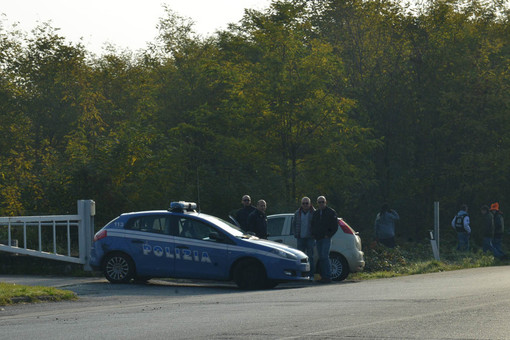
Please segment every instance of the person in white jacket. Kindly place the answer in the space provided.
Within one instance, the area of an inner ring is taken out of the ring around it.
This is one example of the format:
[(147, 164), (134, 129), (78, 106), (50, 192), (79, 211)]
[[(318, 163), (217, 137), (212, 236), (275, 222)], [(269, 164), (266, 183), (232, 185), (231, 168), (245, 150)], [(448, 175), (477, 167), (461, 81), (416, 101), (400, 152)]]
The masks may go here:
[(457, 250), (461, 251), (465, 251), (469, 250), (469, 241), (471, 232), (469, 215), (468, 214), (468, 208), (465, 204), (461, 206), (460, 210), (457, 214), (453, 219), (451, 223), (452, 227), (456, 230), (457, 234), (458, 240)]

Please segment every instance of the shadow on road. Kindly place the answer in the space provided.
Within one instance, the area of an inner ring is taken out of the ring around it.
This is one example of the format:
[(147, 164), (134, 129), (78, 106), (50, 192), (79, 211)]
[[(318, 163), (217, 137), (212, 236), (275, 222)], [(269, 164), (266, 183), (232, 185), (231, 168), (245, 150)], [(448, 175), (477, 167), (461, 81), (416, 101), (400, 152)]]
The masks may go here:
[[(60, 288), (73, 291), (79, 295), (124, 296), (132, 295), (143, 296), (151, 296), (174, 295), (184, 296), (199, 295), (226, 294), (244, 294), (255, 291), (240, 290), (233, 282), (185, 280), (167, 279), (152, 279), (146, 282), (140, 283), (112, 284), (105, 280), (62, 286)], [(307, 287), (318, 286), (317, 284), (305, 282), (306, 283), (281, 283), (270, 291), (279, 290), (297, 289)]]
[(6, 282), (31, 286), (48, 286), (73, 291), (80, 297), (84, 298), (89, 297), (102, 297), (106, 298), (125, 297), (147, 297), (155, 298), (159, 297), (184, 296), (193, 296), (223, 294), (245, 294), (263, 292), (272, 292), (280, 290), (302, 289), (306, 288), (317, 289), (334, 286), (341, 288), (341, 286), (352, 282), (348, 281), (336, 282), (327, 285), (310, 282), (291, 282), (281, 283), (274, 288), (269, 290), (251, 291), (239, 289), (234, 282), (198, 280), (172, 279), (152, 279), (142, 283), (112, 284), (105, 279), (100, 277), (90, 277), (86, 278), (80, 277), (46, 276), (6, 275), (0, 275), (0, 282)]

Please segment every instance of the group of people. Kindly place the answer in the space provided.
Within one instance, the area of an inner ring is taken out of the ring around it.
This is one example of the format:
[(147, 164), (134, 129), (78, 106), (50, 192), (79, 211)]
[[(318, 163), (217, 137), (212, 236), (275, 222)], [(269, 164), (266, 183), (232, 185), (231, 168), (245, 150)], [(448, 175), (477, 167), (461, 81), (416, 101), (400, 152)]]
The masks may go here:
[(235, 218), (241, 228), (246, 232), (250, 232), (258, 237), (263, 239), (267, 238), (267, 218), (266, 214), (267, 204), (265, 200), (261, 199), (258, 201), (256, 206), (253, 206), (251, 202), (251, 197), (248, 195), (244, 195), (241, 202), (243, 207), (236, 212)]
[[(480, 210), (482, 217), (481, 223), (483, 238), (483, 252), (491, 251), (495, 257), (501, 259), (506, 258), (506, 256), (502, 249), (502, 241), (504, 230), (504, 220), (502, 212), (499, 209), (499, 202), (491, 203), (490, 209), (487, 205), (482, 206)], [(461, 251), (469, 250), (469, 243), (471, 232), (470, 220), (467, 205), (462, 205), (459, 212), (456, 214), (451, 223), (452, 227), (456, 230), (458, 242), (457, 249)]]
[[(338, 218), (335, 210), (327, 206), (327, 199), (323, 196), (318, 196), (317, 201), (318, 209), (315, 209), (312, 204), (310, 198), (306, 197), (302, 198), (300, 207), (295, 211), (292, 223), (292, 228), (294, 236), (297, 240), (297, 248), (305, 253), (309, 258), (311, 273), (315, 273), (314, 250), (316, 245), (319, 258), (318, 260), (321, 278), (318, 282), (323, 283), (331, 283), (331, 266), (329, 256), (331, 245), (331, 237), (338, 231)], [(259, 200), (256, 206), (251, 205), (251, 199), (249, 195), (242, 196), (242, 203), (243, 207), (237, 211), (235, 217), (240, 226), (244, 231), (253, 233), (260, 238), (267, 238), (267, 218), (265, 212), (268, 204), (263, 200)]]
[[(499, 202), (494, 202), (490, 206), (486, 205), (481, 207), (481, 225), (483, 237), (483, 252), (491, 251), (496, 258), (502, 259), (507, 258), (502, 248), (502, 242), (504, 231), (504, 220), (502, 212), (499, 209)], [(399, 220), (399, 216), (397, 212), (390, 208), (388, 204), (384, 204), (377, 216), (375, 222), (375, 232), (377, 242), (391, 248), (395, 247), (395, 222)], [(469, 243), (471, 232), (470, 220), (468, 212), (468, 205), (461, 205), (460, 211), (456, 214), (451, 223), (452, 227), (457, 231), (457, 250), (464, 251), (469, 249)]]

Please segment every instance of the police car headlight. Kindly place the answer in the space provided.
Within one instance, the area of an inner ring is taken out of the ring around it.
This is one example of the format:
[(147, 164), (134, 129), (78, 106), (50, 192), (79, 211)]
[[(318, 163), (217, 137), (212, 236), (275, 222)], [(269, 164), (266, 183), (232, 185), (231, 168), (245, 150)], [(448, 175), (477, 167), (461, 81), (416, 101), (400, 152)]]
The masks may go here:
[(272, 252), (273, 253), (279, 256), (284, 258), (293, 260), (297, 260), (297, 256), (291, 253), (287, 252), (283, 250), (275, 249), (273, 249)]

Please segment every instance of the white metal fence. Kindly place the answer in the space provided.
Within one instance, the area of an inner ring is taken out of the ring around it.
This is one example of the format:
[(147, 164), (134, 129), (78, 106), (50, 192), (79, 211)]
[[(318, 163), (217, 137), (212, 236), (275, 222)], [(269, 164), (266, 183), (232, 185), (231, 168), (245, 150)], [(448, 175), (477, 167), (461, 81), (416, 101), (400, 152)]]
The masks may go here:
[(74, 263), (83, 264), (85, 270), (92, 270), (88, 264), (94, 231), (95, 202), (91, 200), (79, 200), (77, 205), (78, 215), (27, 216), (7, 217), (0, 217), (0, 251), (27, 255)]

